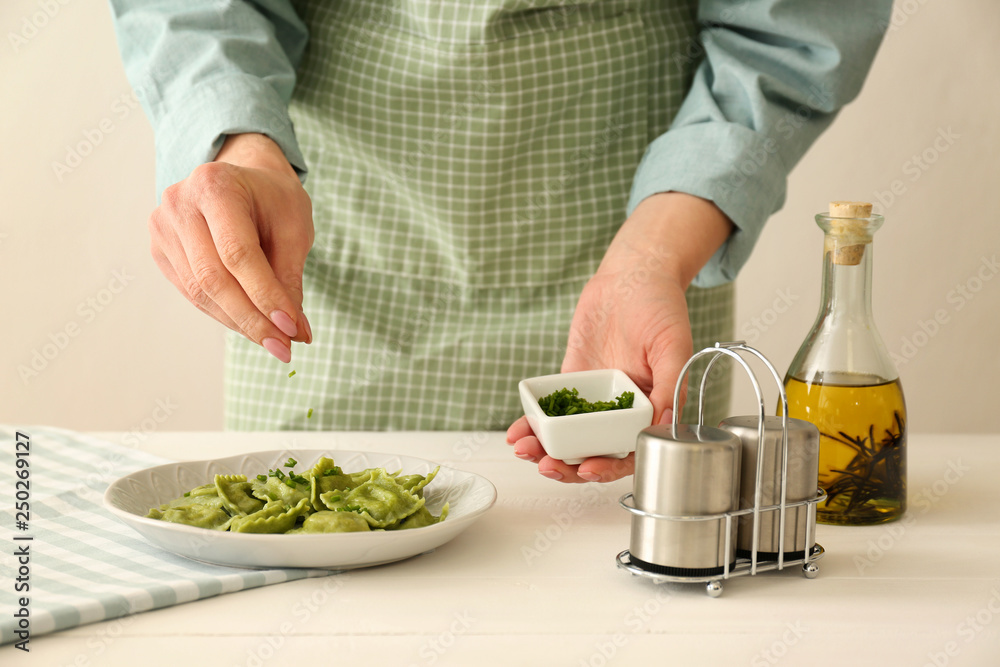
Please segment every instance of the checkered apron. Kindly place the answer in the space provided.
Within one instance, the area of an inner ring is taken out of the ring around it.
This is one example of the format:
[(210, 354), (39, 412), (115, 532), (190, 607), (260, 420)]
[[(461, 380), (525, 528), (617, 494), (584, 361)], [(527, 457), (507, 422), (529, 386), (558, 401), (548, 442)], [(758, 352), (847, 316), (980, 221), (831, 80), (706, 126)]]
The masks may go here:
[[(522, 415), (515, 384), (522, 378), (558, 372), (565, 352), (569, 323), (578, 297), (622, 221), (632, 178), (647, 144), (667, 128), (692, 78), (697, 1), (615, 1), (569, 6), (558, 0), (362, 0), (305, 3), (302, 11), (311, 36), (290, 110), (310, 169), (307, 188), (313, 202), (317, 238), (306, 265), (304, 306), (315, 336), (311, 346), (295, 345), (292, 366), (282, 365), (257, 346), (233, 334), (227, 341), (227, 427), (236, 429), (417, 430), (499, 430)], [(732, 286), (687, 292), (696, 349), (732, 335)], [(719, 419), (728, 405), (728, 383), (713, 383), (705, 423)]]

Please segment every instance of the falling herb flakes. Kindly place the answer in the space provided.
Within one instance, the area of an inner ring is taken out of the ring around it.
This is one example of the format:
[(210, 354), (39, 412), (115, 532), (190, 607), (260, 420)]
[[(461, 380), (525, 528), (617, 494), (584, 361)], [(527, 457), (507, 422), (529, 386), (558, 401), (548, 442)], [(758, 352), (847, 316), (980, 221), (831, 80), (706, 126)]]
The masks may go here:
[[(311, 419), (311, 418), (313, 414), (313, 409), (309, 407), (307, 414), (307, 419)], [(297, 370), (292, 370), (292, 371), (288, 373), (288, 377), (290, 378), (296, 375)]]

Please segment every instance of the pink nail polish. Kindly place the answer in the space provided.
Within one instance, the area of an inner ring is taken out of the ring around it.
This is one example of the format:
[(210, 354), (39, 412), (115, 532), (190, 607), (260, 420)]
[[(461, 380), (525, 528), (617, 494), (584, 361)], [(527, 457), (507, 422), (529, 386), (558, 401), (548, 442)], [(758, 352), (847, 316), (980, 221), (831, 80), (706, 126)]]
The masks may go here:
[(291, 338), (294, 338), (297, 334), (297, 328), (293, 320), (284, 312), (280, 310), (275, 310), (270, 315), (271, 321), (284, 333)]
[(290, 350), (282, 344), (282, 342), (274, 338), (267, 338), (262, 341), (262, 346), (272, 355), (284, 363), (289, 363), (291, 358)]

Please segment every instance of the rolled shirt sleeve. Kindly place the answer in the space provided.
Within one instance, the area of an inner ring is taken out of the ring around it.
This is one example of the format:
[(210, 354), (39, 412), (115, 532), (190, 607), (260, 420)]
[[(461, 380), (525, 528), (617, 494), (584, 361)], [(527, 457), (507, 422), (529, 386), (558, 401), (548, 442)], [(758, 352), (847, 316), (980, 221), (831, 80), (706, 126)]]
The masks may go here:
[(156, 137), (157, 193), (188, 176), (196, 166), (214, 159), (228, 134), (253, 132), (267, 135), (280, 146), (289, 162), (304, 180), (307, 168), (286, 109), (296, 82), (295, 69), (300, 61), (308, 39), (308, 30), (289, 2), (282, 0), (262, 0), (255, 2), (211, 2), (203, 0), (110, 0), (120, 52), (131, 84), (152, 125)]
[(637, 170), (628, 206), (628, 214), (649, 195), (670, 191), (685, 192), (714, 202), (734, 223), (736, 230), (692, 282), (702, 288), (733, 281), (752, 250), (768, 217), (784, 204), (788, 173), (843, 106), (858, 95), (890, 20), (892, 0), (702, 0), (699, 6), (701, 50), (692, 57), (702, 57), (692, 85), (670, 129), (650, 144)]

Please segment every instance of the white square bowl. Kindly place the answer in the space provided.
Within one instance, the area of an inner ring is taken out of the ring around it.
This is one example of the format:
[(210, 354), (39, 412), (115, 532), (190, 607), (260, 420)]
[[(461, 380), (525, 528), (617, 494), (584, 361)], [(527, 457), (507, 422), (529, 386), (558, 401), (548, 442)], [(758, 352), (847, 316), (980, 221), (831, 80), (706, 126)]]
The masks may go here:
[[(577, 465), (587, 458), (598, 457), (624, 458), (635, 449), (638, 434), (652, 423), (653, 407), (647, 397), (624, 372), (616, 369), (602, 369), (542, 376), (522, 380), (519, 384), (519, 392), (523, 408), (529, 424), (548, 455), (561, 460), (570, 465)], [(634, 392), (633, 408), (619, 409), (554, 417), (546, 415), (539, 404), (539, 399), (563, 388), (577, 389), (580, 397), (590, 402), (615, 400), (623, 391)]]

